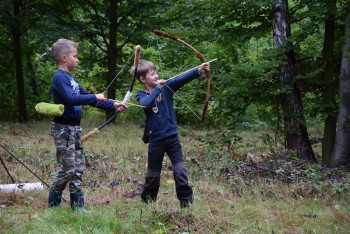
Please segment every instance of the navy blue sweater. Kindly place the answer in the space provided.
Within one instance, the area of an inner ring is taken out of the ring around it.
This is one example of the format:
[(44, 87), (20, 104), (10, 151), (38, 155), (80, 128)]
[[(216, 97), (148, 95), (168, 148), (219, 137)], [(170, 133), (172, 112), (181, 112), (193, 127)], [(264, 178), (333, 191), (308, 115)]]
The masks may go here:
[(137, 91), (136, 97), (140, 105), (145, 106), (144, 110), (146, 117), (145, 131), (144, 132), (143, 141), (146, 143), (163, 139), (173, 135), (178, 134), (176, 115), (173, 106), (173, 92), (175, 92), (187, 83), (200, 76), (198, 69), (197, 68), (189, 71), (173, 79), (167, 81), (163, 88), (156, 87), (149, 93), (144, 90)]
[(109, 100), (102, 102), (97, 101), (96, 95), (88, 93), (84, 88), (82, 88), (76, 79), (72, 77), (69, 73), (64, 71), (65, 70), (58, 69), (55, 73), (52, 79), (52, 85), (51, 89), (53, 98), (55, 104), (64, 104), (64, 111), (63, 115), (54, 117), (53, 121), (60, 124), (64, 124), (77, 126), (80, 125), (80, 121), (82, 116), (82, 105), (91, 105), (91, 106), (103, 109), (114, 109), (114, 102)]

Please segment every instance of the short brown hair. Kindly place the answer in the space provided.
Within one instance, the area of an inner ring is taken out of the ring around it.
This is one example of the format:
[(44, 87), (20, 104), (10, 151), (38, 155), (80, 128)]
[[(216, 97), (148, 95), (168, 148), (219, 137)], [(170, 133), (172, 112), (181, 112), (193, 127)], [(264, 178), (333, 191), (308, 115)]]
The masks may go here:
[(61, 55), (63, 54), (67, 54), (71, 52), (71, 48), (77, 48), (78, 46), (78, 44), (70, 40), (61, 38), (62, 39), (58, 39), (52, 46), (51, 53), (52, 58), (58, 63)]
[[(140, 60), (140, 61), (137, 67), (137, 72), (136, 77), (139, 82), (141, 82), (140, 79), (141, 76), (145, 76), (148, 72), (153, 70), (157, 71), (157, 69), (155, 65), (151, 62), (146, 60)], [(132, 66), (130, 70), (131, 75), (134, 76), (135, 70), (135, 66)]]

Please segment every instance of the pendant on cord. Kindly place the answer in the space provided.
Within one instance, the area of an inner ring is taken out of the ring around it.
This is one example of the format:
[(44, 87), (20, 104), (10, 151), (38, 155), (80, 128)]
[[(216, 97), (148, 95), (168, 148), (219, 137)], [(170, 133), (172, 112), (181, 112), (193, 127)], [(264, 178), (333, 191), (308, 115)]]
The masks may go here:
[(158, 113), (158, 109), (157, 104), (158, 106), (157, 102), (160, 102), (162, 99), (162, 94), (158, 94), (160, 95), (156, 98), (155, 103), (156, 106), (152, 108), (152, 109), (154, 113)]

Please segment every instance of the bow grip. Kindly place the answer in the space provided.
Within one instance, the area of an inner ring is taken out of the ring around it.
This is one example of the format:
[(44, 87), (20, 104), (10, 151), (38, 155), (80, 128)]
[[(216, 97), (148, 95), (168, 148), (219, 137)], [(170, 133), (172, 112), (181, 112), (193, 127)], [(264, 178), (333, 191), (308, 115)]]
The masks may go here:
[[(126, 105), (129, 103), (129, 102), (132, 96), (132, 92), (128, 91), (124, 97), (123, 101), (121, 102)], [(120, 108), (119, 106), (118, 110), (120, 111), (121, 106)]]
[(83, 142), (87, 140), (91, 137), (99, 132), (98, 128), (93, 129), (92, 131), (85, 135), (81, 138), (81, 142)]

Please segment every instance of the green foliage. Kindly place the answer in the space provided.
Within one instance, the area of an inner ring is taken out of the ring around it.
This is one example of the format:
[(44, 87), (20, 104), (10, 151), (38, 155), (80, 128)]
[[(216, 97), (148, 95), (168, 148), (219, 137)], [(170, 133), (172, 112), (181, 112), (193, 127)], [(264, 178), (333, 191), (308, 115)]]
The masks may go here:
[(214, 23), (215, 27), (218, 27), (219, 31), (223, 34), (222, 37), (225, 41), (230, 40), (233, 36), (237, 41), (244, 40), (248, 40), (253, 37), (260, 37), (264, 35), (271, 30), (271, 21), (270, 14), (272, 1), (258, 1), (254, 0), (244, 1), (244, 3), (234, 0), (236, 1), (223, 1), (222, 4), (216, 4), (215, 7), (218, 8), (212, 12), (216, 12), (215, 17)]
[(271, 134), (263, 133), (260, 137), (260, 138), (266, 146), (267, 145), (268, 145), (272, 146), (274, 142), (274, 138), (269, 135)]
[[(254, 103), (260, 111), (262, 115), (263, 112), (266, 117), (265, 120), (270, 119), (273, 112), (272, 107), (277, 106), (279, 100), (278, 85), (276, 77), (277, 68), (279, 62), (275, 60), (276, 54), (271, 51), (269, 47), (263, 48), (265, 47), (258, 46), (258, 53), (254, 52), (247, 53), (247, 58), (233, 67), (231, 72), (224, 76), (221, 81), (220, 85), (223, 90), (222, 94), (217, 99), (228, 99), (224, 102), (220, 102), (220, 103), (216, 110), (223, 110), (219, 119), (226, 119), (227, 124), (237, 121), (238, 118), (246, 113), (248, 107)], [(272, 61), (276, 61), (274, 65), (272, 65)], [(271, 61), (268, 63), (263, 61)], [(271, 114), (267, 115), (268, 111)]]
[(350, 190), (350, 181), (345, 182), (347, 181), (342, 182), (344, 181), (339, 182), (335, 181), (336, 182), (332, 183), (332, 191), (336, 194), (349, 194)]
[(343, 169), (334, 170), (321, 168), (317, 164), (309, 167), (304, 170), (298, 171), (298, 174), (302, 183), (303, 183), (311, 189), (316, 193), (322, 193), (326, 189), (330, 187), (333, 194), (339, 194), (348, 195), (350, 192), (350, 182), (346, 175), (347, 171)]

